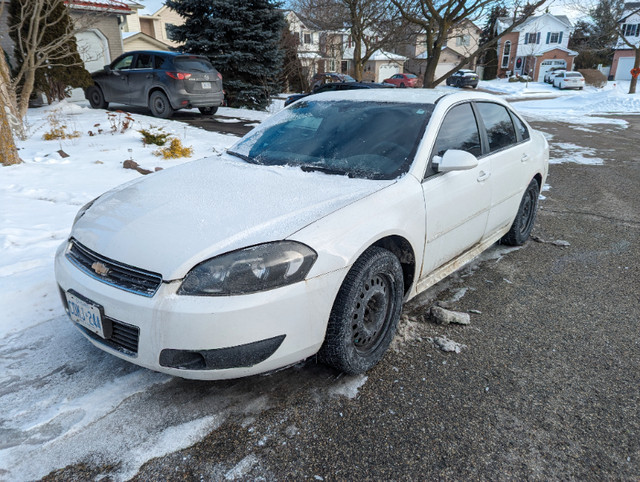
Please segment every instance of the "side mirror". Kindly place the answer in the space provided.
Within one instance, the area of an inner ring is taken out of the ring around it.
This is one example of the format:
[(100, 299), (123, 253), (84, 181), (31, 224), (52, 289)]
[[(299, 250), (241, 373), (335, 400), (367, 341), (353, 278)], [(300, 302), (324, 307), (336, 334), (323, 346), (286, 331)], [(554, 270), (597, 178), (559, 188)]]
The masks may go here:
[(111, 73), (111, 70), (110, 65), (106, 65), (104, 66), (104, 70), (107, 74)]
[(434, 156), (433, 161), (438, 172), (444, 172), (466, 170), (472, 169), (478, 166), (478, 159), (472, 154), (465, 151), (453, 149), (448, 149), (442, 157), (438, 156)]

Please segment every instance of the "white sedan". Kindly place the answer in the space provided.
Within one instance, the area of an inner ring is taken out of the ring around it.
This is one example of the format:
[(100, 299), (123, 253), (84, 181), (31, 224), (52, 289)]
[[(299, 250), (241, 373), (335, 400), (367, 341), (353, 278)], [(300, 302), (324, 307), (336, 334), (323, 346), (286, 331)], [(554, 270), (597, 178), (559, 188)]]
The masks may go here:
[(563, 72), (553, 77), (553, 86), (558, 88), (561, 90), (572, 88), (582, 90), (585, 85), (585, 80), (581, 73), (577, 72)]
[(134, 364), (185, 378), (227, 379), (271, 371), (318, 354), (320, 360), (348, 374), (364, 373), (380, 360), (395, 334), (403, 303), (462, 266), (498, 241), (519, 246), (527, 240), (534, 224), (540, 188), (545, 182), (548, 166), (548, 143), (500, 98), (480, 93), (451, 93), (422, 89), (410, 92), (366, 90), (321, 94), (299, 101), (264, 122), (223, 155), (203, 159), (152, 174), (103, 194), (79, 210), (69, 237), (57, 250), (55, 268), (63, 304), (77, 329), (97, 347)]

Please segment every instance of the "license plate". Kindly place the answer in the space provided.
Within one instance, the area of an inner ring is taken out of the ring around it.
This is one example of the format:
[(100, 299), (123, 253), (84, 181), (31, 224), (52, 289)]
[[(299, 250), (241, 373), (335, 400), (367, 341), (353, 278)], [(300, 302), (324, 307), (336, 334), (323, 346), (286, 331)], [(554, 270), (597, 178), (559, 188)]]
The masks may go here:
[(209, 82), (202, 82), (201, 85), (203, 89), (210, 89), (211, 87), (211, 83)]
[(66, 292), (66, 296), (70, 317), (74, 322), (79, 324), (102, 338), (105, 338), (105, 336), (102, 319), (101, 307), (98, 305), (88, 300), (82, 299), (77, 295), (70, 292)]

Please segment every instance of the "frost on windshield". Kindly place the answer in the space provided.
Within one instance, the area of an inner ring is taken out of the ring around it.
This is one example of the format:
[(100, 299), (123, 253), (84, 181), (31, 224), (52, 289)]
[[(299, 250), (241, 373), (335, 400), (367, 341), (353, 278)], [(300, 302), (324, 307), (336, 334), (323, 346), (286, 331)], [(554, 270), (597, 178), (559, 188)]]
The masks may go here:
[(268, 122), (234, 146), (229, 152), (249, 162), (268, 165), (282, 165), (299, 166), (304, 169), (371, 179), (393, 179), (405, 173), (410, 166), (433, 109), (433, 104), (343, 101), (308, 101), (298, 103), (275, 116)]

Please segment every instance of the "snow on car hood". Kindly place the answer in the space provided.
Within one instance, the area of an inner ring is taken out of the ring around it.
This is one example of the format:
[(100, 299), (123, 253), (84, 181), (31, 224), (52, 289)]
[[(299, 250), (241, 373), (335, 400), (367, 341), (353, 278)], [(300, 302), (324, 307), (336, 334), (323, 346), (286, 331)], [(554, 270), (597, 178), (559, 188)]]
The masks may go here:
[(155, 173), (140, 181), (125, 185), (101, 196), (74, 225), (72, 236), (91, 250), (114, 260), (136, 267), (160, 273), (165, 280), (182, 278), (197, 263), (222, 253), (264, 242), (284, 239), (311, 223), (394, 182), (357, 179), (320, 173), (309, 173), (293, 167), (272, 167), (250, 164), (225, 155), (207, 158)]

